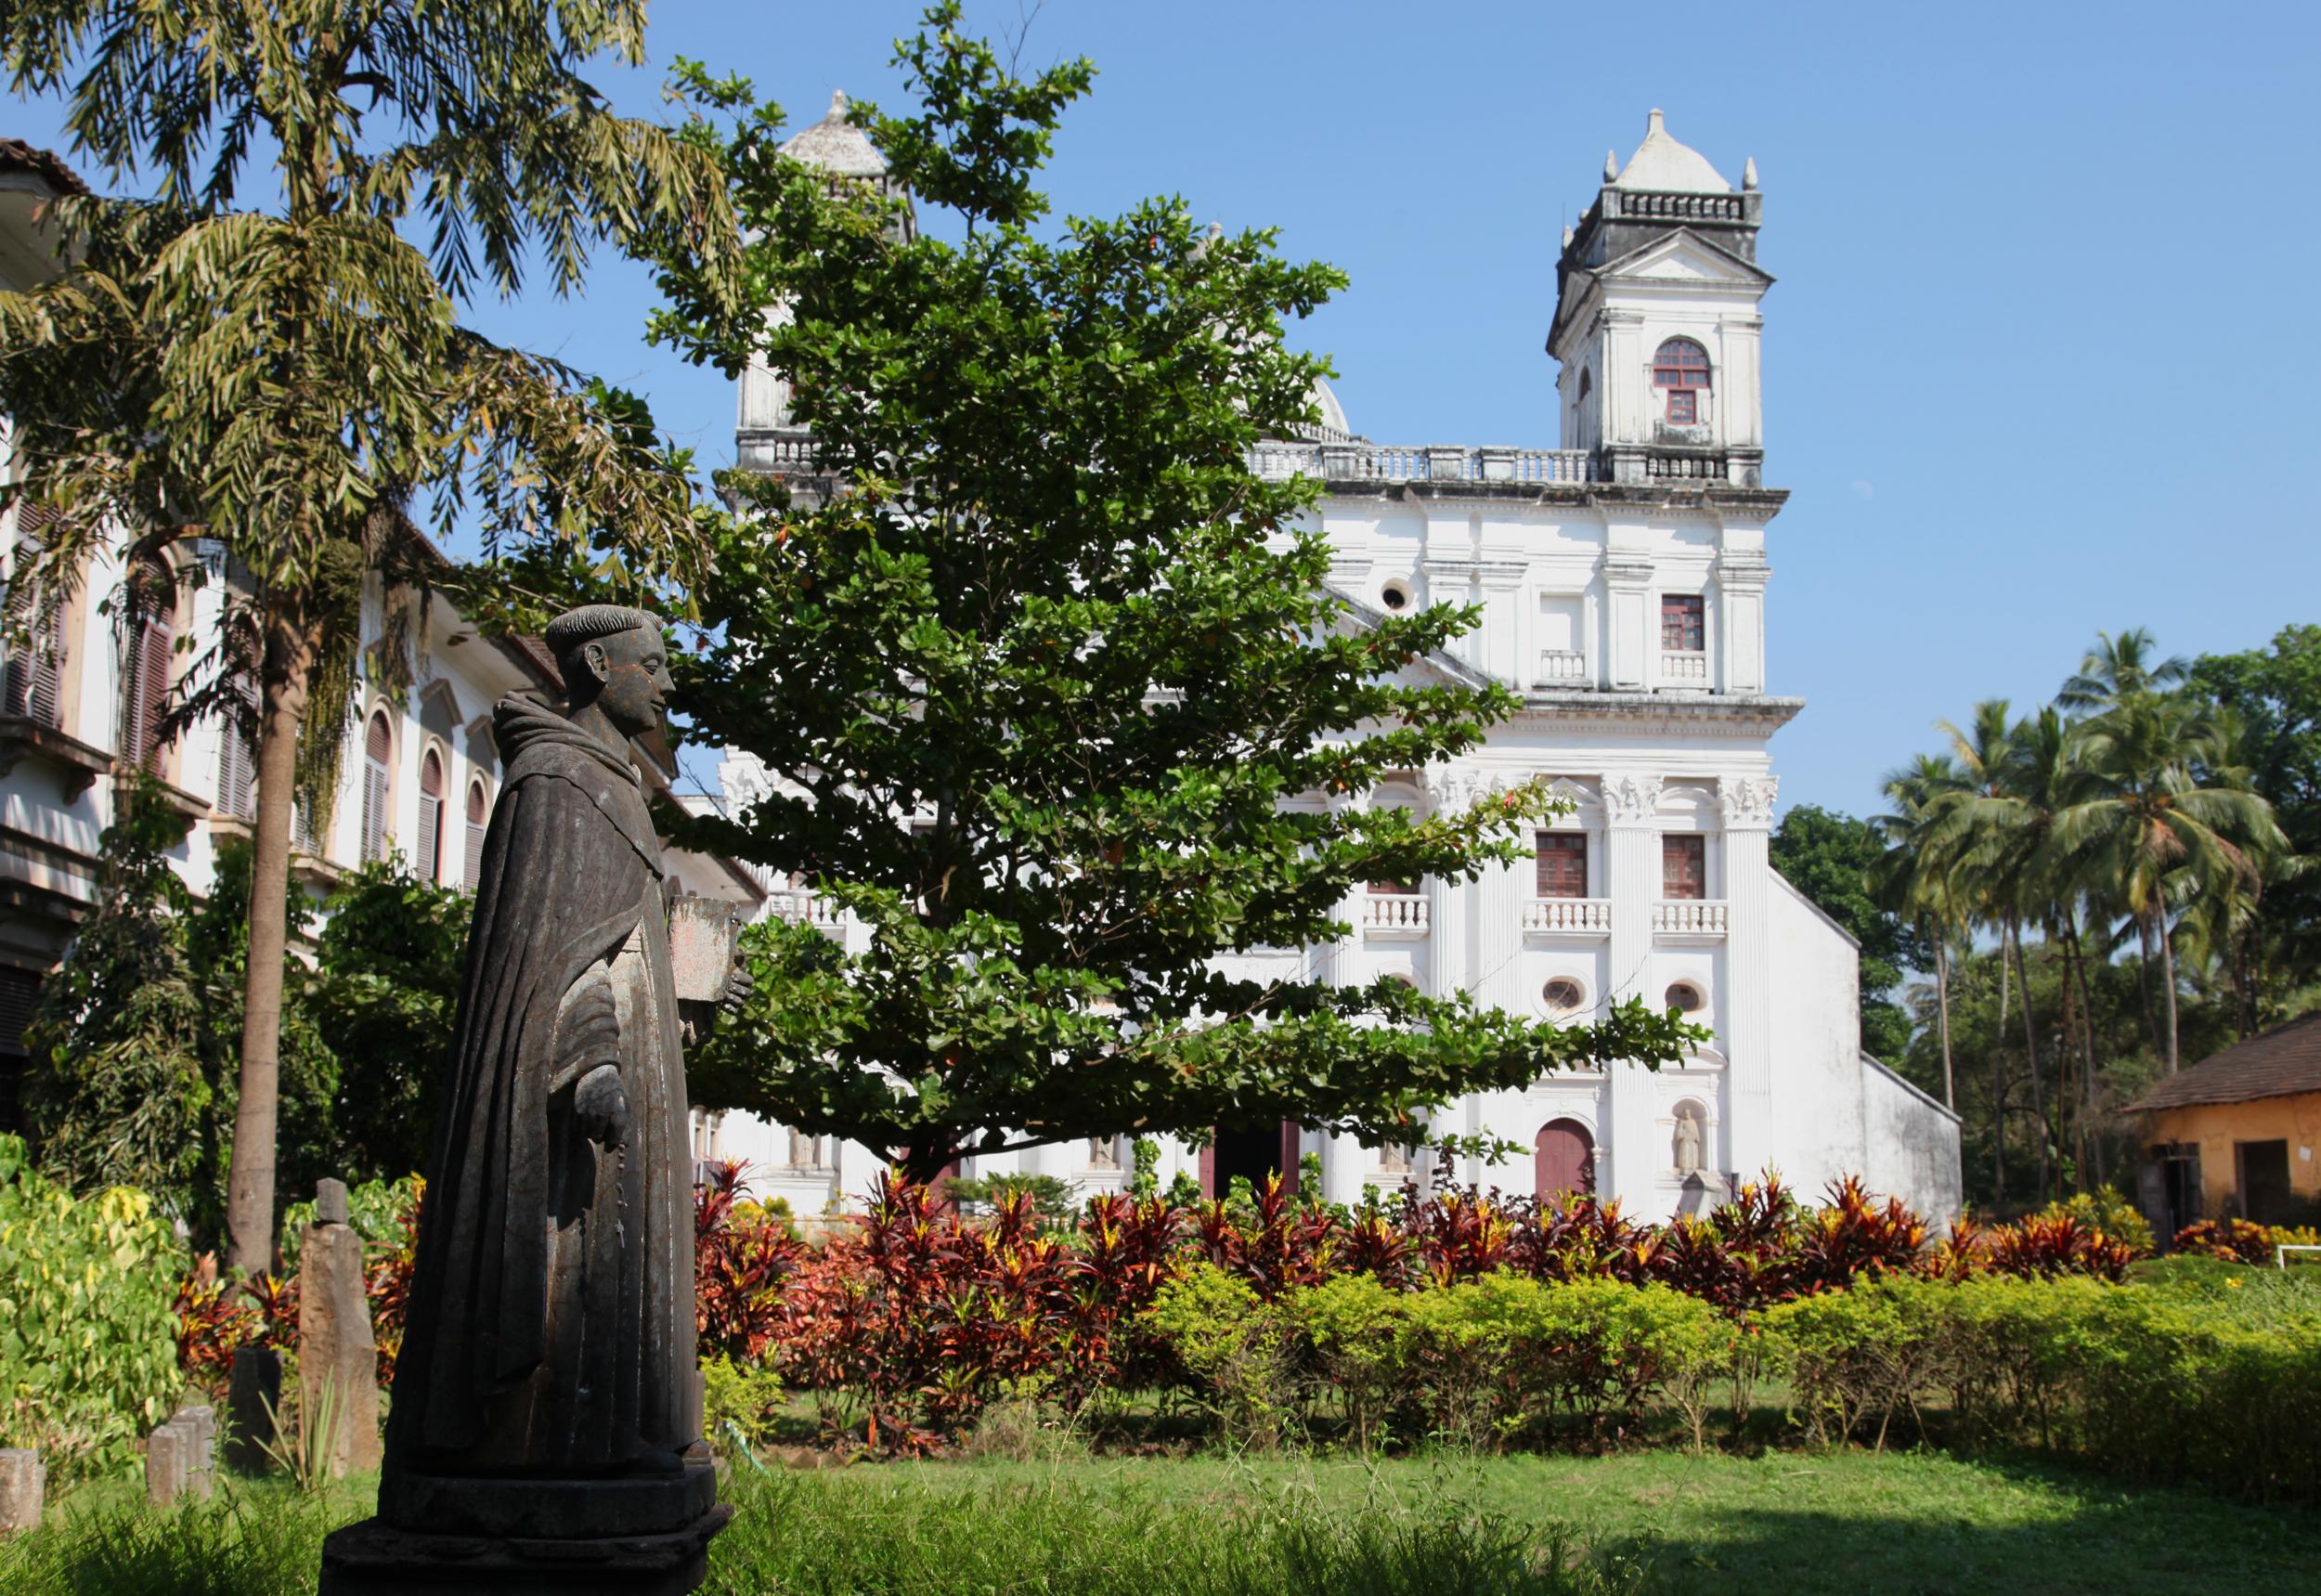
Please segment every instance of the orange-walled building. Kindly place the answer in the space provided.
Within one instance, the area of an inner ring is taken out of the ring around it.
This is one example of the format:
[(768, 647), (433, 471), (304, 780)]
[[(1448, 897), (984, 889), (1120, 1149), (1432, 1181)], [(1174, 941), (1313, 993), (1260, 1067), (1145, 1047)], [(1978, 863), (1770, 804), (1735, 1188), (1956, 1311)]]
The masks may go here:
[(2268, 1224), (2289, 1222), (2300, 1210), (2321, 1204), (2321, 1013), (2316, 1011), (2236, 1045), (2158, 1084), (2134, 1106), (2144, 1113), (2146, 1160), (2141, 1174), (2141, 1206), (2164, 1236), (2195, 1220), (2238, 1216)]

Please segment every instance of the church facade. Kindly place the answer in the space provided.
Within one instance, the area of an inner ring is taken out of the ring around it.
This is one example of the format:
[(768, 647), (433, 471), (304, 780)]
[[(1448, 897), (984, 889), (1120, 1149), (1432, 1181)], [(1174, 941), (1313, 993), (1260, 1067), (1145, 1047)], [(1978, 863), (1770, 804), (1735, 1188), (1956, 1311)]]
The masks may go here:
[[(1547, 352), (1555, 360), (1559, 447), (1394, 446), (1362, 437), (1325, 387), (1320, 426), (1258, 448), (1259, 470), (1318, 478), (1335, 588), (1359, 617), (1446, 601), (1480, 606), (1482, 625), (1421, 670), (1516, 689), (1524, 707), (1469, 757), (1368, 794), (1365, 802), (1459, 808), (1502, 786), (1549, 777), (1568, 811), (1535, 835), (1531, 860), (1475, 880), (1363, 890), (1344, 905), (1349, 933), (1330, 947), (1241, 955), (1255, 975), (1271, 963), (1355, 983), (1393, 976), (1435, 993), (1459, 988), (1510, 1012), (1579, 1020), (1631, 995), (1679, 1009), (1714, 1034), (1679, 1067), (1549, 1074), (1521, 1090), (1470, 1096), (1437, 1114), (1439, 1134), (1484, 1135), (1527, 1149), (1518, 1161), (1459, 1161), (1458, 1178), (1522, 1192), (1593, 1188), (1643, 1219), (1700, 1209), (1770, 1167), (1808, 1194), (1848, 1173), (1934, 1216), (1956, 1213), (1961, 1200), (1958, 1118), (1859, 1048), (1856, 945), (1769, 863), (1777, 787), (1770, 740), (1805, 705), (1775, 692), (1767, 672), (1769, 532), (1787, 495), (1767, 485), (1759, 373), (1767, 275), (1756, 259), (1762, 202), (1753, 162), (1736, 188), (1652, 114), (1644, 140), (1626, 163), (1609, 161), (1597, 200), (1563, 241)], [(1274, 1132), (1165, 1144), (1160, 1176), (1195, 1172), (1207, 1190), (1318, 1154), (1326, 1197), (1341, 1202), (1434, 1172), (1427, 1149), (1376, 1149), (1288, 1124)], [(754, 1186), (808, 1213), (858, 1200), (883, 1163), (874, 1152), (732, 1114), (702, 1118), (696, 1147), (753, 1163)], [(738, 439), (742, 464), (777, 470), (810, 459), (810, 440), (789, 424), (781, 381), (760, 368), (742, 380)], [(1057, 1145), (974, 1161), (970, 1174), (1053, 1174), (1089, 1192), (1125, 1181), (1126, 1141)], [(834, 114), (798, 136), (797, 153), (875, 174), (876, 155)], [(861, 934), (813, 895), (770, 883), (769, 912), (809, 920), (841, 941)], [(746, 807), (765, 790), (766, 772), (745, 758), (721, 771), (727, 802)]]

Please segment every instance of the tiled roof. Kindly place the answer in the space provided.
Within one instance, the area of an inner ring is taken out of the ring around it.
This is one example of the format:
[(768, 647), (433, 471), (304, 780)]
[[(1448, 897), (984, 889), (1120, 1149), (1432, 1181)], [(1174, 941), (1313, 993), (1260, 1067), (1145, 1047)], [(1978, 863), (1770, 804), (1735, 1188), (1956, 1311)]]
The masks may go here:
[(2145, 1110), (2208, 1104), (2239, 1102), (2305, 1093), (2321, 1093), (2321, 1010), (2289, 1021), (2229, 1047), (2157, 1084), (2134, 1107)]
[(59, 193), (84, 194), (89, 191), (82, 179), (63, 160), (52, 152), (15, 138), (0, 136), (0, 171), (26, 171), (40, 176)]

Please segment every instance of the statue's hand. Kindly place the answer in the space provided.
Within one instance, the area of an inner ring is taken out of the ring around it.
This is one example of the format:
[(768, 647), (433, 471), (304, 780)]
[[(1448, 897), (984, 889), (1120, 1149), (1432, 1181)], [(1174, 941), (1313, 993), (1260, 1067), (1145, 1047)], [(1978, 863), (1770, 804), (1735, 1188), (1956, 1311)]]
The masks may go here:
[(739, 1013), (754, 991), (754, 979), (746, 966), (737, 954), (718, 1001), (719, 1012), (726, 1018)]
[(585, 1135), (609, 1150), (618, 1148), (625, 1143), (629, 1124), (629, 1108), (617, 1068), (608, 1064), (597, 1066), (581, 1079), (575, 1089), (574, 1113)]

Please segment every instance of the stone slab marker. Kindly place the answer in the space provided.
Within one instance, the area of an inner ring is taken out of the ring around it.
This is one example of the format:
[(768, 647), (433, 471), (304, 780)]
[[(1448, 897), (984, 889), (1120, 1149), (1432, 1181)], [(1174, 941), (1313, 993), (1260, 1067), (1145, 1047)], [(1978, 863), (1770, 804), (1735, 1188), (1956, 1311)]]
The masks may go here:
[(174, 1423), (164, 1423), (149, 1435), (145, 1457), (145, 1474), (149, 1501), (155, 1506), (172, 1505), (185, 1489), (188, 1460), (191, 1438), (188, 1432)]
[(381, 1460), (376, 1343), (365, 1290), (362, 1238), (348, 1223), (347, 1192), (343, 1182), (327, 1178), (318, 1182), (315, 1222), (306, 1229), (300, 1255), (299, 1336), (302, 1422), (311, 1422), (330, 1391), (335, 1399), (331, 1466), (333, 1477), (378, 1469)]
[(254, 1475), (264, 1473), (270, 1463), (265, 1447), (276, 1439), (269, 1408), (279, 1411), (281, 1391), (281, 1359), (273, 1348), (249, 1345), (236, 1349), (230, 1379), (228, 1410), (231, 1426), (227, 1446), (227, 1464), (239, 1473)]
[(39, 1524), (45, 1499), (45, 1467), (37, 1450), (32, 1448), (0, 1448), (0, 1534), (35, 1528)]

